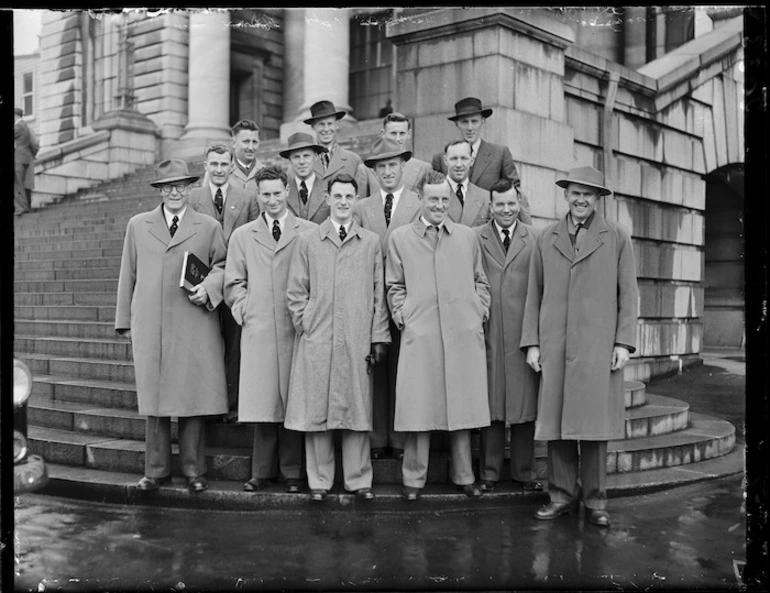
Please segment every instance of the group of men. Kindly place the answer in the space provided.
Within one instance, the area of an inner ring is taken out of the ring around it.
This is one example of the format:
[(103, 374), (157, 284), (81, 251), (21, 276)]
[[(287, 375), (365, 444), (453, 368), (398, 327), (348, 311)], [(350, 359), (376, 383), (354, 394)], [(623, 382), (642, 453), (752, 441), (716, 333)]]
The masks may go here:
[[(396, 111), (385, 115), (381, 135), (364, 161), (335, 140), (343, 112), (326, 100), (313, 105), (307, 121), (315, 134), (294, 133), (281, 153), (289, 167), (265, 166), (256, 159), (260, 130), (244, 119), (232, 128), (232, 142), (207, 147), (203, 185), (197, 189), (184, 161), (172, 159), (159, 163), (157, 181), (163, 203), (155, 210), (132, 217), (127, 227), (118, 292), (115, 330), (132, 338), (140, 414), (148, 416), (145, 474), (137, 486), (148, 492), (171, 482), (171, 417), (178, 417), (181, 466), (191, 492), (206, 490), (205, 419), (217, 415), (254, 425), (251, 477), (243, 489), (257, 492), (278, 479), (294, 494), (309, 486), (311, 500), (324, 501), (335, 480), (335, 433), (339, 434), (344, 488), (364, 501), (374, 499), (372, 459), (391, 456), (401, 460), (404, 500), (417, 501), (427, 481), (432, 431), (446, 431), (450, 445), (450, 480), (469, 498), (493, 490), (503, 478), (507, 425), (510, 429), (510, 476), (515, 489), (541, 490), (534, 476), (534, 440), (548, 440), (548, 502), (534, 516), (548, 520), (576, 510), (582, 498), (589, 522), (606, 527), (606, 441), (624, 437), (623, 367), (634, 350), (638, 294), (629, 232), (602, 216), (597, 201), (610, 192), (596, 168), (580, 166), (558, 181), (570, 209), (566, 216), (537, 233), (509, 148), (484, 141), (481, 131), (493, 111), (474, 97), (457, 102), (451, 120), (461, 134), (428, 163), (412, 157), (410, 120)], [(204, 280), (188, 293), (178, 287), (185, 252), (192, 252), (211, 268)], [(479, 480), (472, 464), (471, 433), (480, 430)]]

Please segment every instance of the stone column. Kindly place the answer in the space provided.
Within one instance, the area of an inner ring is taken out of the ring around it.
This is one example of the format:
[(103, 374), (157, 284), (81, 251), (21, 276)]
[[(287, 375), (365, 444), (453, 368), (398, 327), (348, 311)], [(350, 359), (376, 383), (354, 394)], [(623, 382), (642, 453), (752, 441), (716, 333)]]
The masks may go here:
[(210, 141), (229, 138), (230, 80), (230, 15), (228, 11), (214, 12), (199, 11), (191, 14), (189, 19), (188, 90), (188, 122), (180, 142), (180, 149), (182, 156), (199, 154)]
[(284, 91), (283, 122), (289, 122), (295, 119), (305, 101), (304, 84), (304, 57), (305, 47), (304, 36), (306, 28), (305, 23), (305, 16), (306, 10), (301, 8), (286, 8), (284, 19)]

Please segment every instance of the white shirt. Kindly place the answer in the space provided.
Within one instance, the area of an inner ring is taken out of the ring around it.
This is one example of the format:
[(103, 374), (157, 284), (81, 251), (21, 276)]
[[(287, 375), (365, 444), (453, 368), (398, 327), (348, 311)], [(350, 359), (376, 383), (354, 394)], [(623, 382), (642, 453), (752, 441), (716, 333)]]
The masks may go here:
[(448, 176), (447, 179), (453, 192), (456, 196), (457, 190), (457, 185), (461, 186), (463, 190), (463, 198), (467, 197), (468, 189), (470, 183), (468, 177), (462, 182), (458, 184), (450, 178)]
[(221, 186), (217, 186), (210, 182), (209, 183), (212, 199), (213, 202), (215, 199), (217, 189), (221, 189), (223, 201), (223, 205), (225, 204), (229, 186), (229, 180), (225, 184)]
[[(496, 229), (502, 244), (504, 241), (505, 237), (502, 231), (504, 230), (499, 226), (495, 220), (494, 225)], [(515, 218), (513, 224), (507, 229), (505, 229), (509, 231), (509, 239), (512, 240), (514, 232), (516, 227), (517, 222)]]
[(174, 215), (178, 217), (177, 225), (181, 224), (182, 218), (186, 212), (187, 205), (180, 212), (173, 214), (166, 209), (165, 204), (162, 208), (166, 223), (168, 228), (170, 228), (172, 224)]
[[(315, 180), (316, 180), (316, 174), (314, 171), (308, 178), (304, 180), (305, 184), (306, 184), (308, 193), (308, 198), (312, 192)], [(297, 191), (299, 195), (300, 186), (303, 180), (302, 180), (295, 176), (296, 186), (297, 184)]]
[(340, 227), (344, 226), (346, 231), (346, 234), (349, 234), (350, 228), (352, 225), (352, 220), (347, 223), (348, 224), (342, 225), (330, 218), (330, 220), (336, 231), (339, 236)]
[(426, 227), (437, 226), (438, 226), (440, 231), (442, 229), (444, 225), (444, 221), (442, 219), (442, 222), (437, 225), (434, 225), (426, 220), (424, 216), (420, 216), (420, 219), (422, 223), (426, 225)]
[(474, 157), (478, 154), (479, 146), (480, 148), (481, 138), (479, 138), (471, 145), (471, 149), (472, 149), (471, 155)]
[(286, 220), (288, 215), (288, 209), (286, 209), (283, 215), (278, 219), (271, 217), (267, 212), (263, 212), (266, 221), (269, 229), (272, 233), (273, 223), (276, 219), (279, 223), (279, 227), (282, 233), (284, 229)]
[(402, 184), (398, 189), (392, 192), (388, 192), (381, 189), (381, 194), (383, 206), (384, 209), (387, 194), (390, 193), (394, 196), (393, 197), (391, 214), (395, 212), (396, 208), (404, 189)]

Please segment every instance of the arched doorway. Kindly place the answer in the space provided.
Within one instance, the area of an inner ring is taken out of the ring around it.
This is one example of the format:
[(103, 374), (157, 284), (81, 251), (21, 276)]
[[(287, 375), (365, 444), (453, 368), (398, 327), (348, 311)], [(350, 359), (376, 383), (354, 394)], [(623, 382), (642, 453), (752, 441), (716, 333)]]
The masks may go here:
[(744, 200), (744, 167), (740, 164), (722, 167), (706, 176), (704, 305), (703, 320), (703, 342), (705, 347), (720, 348), (743, 348), (745, 344), (744, 287), (744, 241), (743, 222)]

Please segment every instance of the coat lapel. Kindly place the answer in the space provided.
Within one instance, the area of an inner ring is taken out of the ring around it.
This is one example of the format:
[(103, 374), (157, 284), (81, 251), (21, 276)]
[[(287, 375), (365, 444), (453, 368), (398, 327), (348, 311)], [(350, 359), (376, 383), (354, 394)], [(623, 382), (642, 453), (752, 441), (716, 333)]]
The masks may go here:
[(317, 175), (311, 192), (308, 198), (307, 211), (307, 219), (312, 220), (317, 211), (320, 209), (325, 201), (325, 193), (322, 186), (323, 186), (322, 179)]
[(261, 214), (252, 230), (254, 239), (261, 245), (271, 251), (275, 251), (276, 244), (272, 234), (272, 229), (268, 227), (265, 217)]
[(213, 202), (213, 197), (211, 194), (209, 185), (207, 184), (201, 187), (199, 192), (196, 191), (196, 195), (195, 200), (190, 203), (194, 210), (212, 217), (217, 218), (217, 214)]
[(526, 245), (526, 238), (529, 233), (528, 229), (520, 222), (517, 222), (515, 228), (506, 256), (505, 263), (506, 266), (511, 263), (524, 248)]
[(179, 224), (178, 228), (173, 237), (172, 236), (167, 246), (167, 250), (185, 241), (197, 233), (197, 227), (201, 224), (200, 215), (194, 209), (188, 208)]
[(229, 237), (238, 218), (245, 204), (242, 194), (237, 193), (233, 191), (232, 185), (228, 190), (228, 192), (224, 206), (223, 229), (226, 237)]
[(296, 178), (292, 175), (288, 179), (289, 192), (287, 198), (287, 204), (292, 213), (298, 216), (300, 212), (299, 203), (300, 199), (298, 194)]
[(488, 252), (497, 263), (501, 266), (505, 265), (506, 256), (505, 251), (497, 235), (497, 230), (494, 226), (493, 221), (489, 221), (483, 228), (480, 234), (482, 241), (483, 248)]
[(149, 226), (149, 233), (160, 241), (167, 246), (171, 238), (170, 233), (163, 214), (162, 204), (154, 210), (150, 218), (146, 221)]
[[(384, 209), (379, 192), (370, 197), (365, 206), (367, 216), (371, 225), (371, 230), (375, 232), (380, 236), (384, 236), (388, 229), (384, 214)], [(393, 225), (394, 221), (391, 217), (391, 225)]]
[[(409, 223), (413, 218), (415, 214), (419, 209), (419, 201), (416, 195), (405, 186), (397, 207), (391, 218), (390, 228), (394, 228)], [(384, 220), (384, 212), (383, 214), (383, 222)]]
[(483, 200), (480, 196), (474, 189), (472, 184), (469, 184), (467, 194), (465, 197), (462, 215), (460, 222), (469, 226), (471, 226), (476, 219), (477, 215), (484, 205)]
[(282, 250), (292, 242), (297, 236), (299, 232), (298, 230), (300, 226), (298, 218), (289, 212), (285, 222), (283, 231), (279, 240), (275, 248), (276, 253)]
[(586, 235), (582, 239), (580, 247), (573, 262), (573, 265), (585, 259), (603, 244), (604, 240), (604, 234), (609, 230), (605, 220), (596, 212), (594, 219), (586, 231)]
[(490, 163), (493, 155), (488, 144), (482, 139), (479, 146), (479, 149), (473, 164), (470, 176), (471, 183), (476, 183)]
[(557, 235), (554, 245), (558, 251), (562, 253), (571, 263), (575, 258), (574, 249), (569, 237), (566, 215), (553, 229), (552, 233)]

